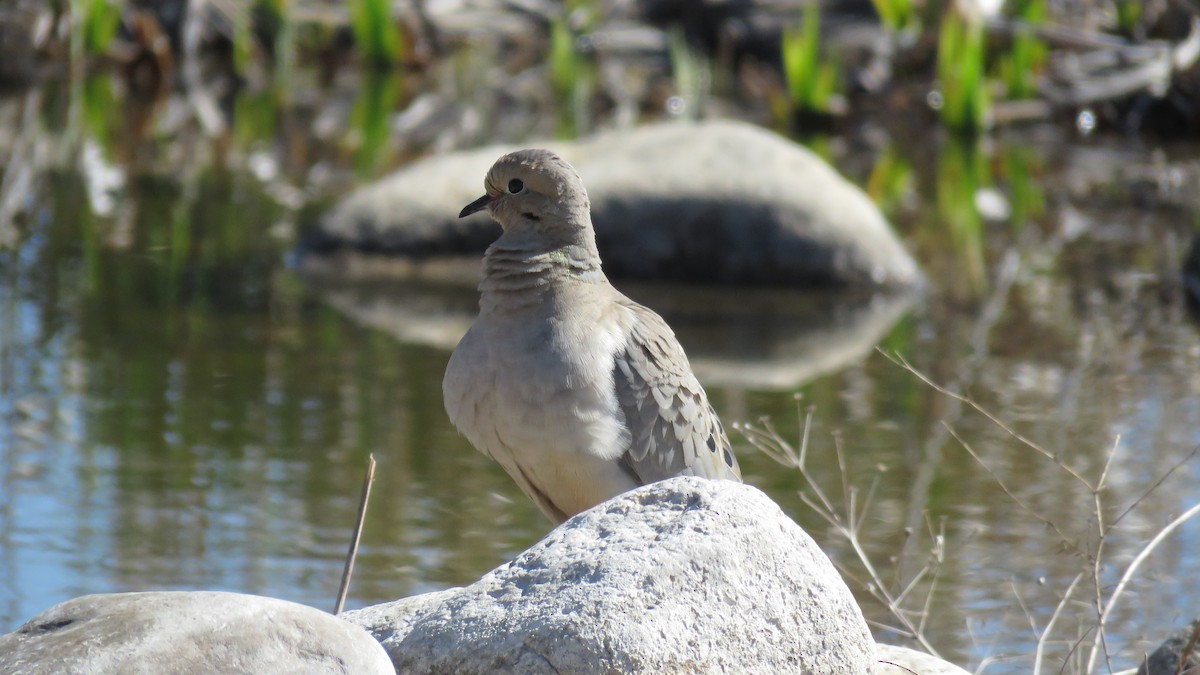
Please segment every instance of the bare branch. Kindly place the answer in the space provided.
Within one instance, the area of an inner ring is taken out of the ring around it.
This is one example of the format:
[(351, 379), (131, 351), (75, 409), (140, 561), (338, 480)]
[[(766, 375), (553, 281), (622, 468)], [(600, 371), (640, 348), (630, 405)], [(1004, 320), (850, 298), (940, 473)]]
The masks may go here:
[[(1156, 547), (1180, 526), (1200, 513), (1200, 504), (1196, 504), (1168, 524), (1141, 550), (1128, 567), (1110, 596), (1101, 616), (1098, 628), (1102, 631), (1109, 615), (1133, 576), (1139, 567)], [(1092, 647), (1087, 666), (1086, 672), (1093, 672), (1099, 644), (1098, 640)]]
[(1113, 522), (1111, 527), (1115, 527), (1126, 515), (1132, 511), (1147, 497), (1152, 493), (1174, 473), (1178, 469), (1191, 460), (1200, 452), (1200, 444), (1193, 447), (1192, 451), (1175, 464), (1121, 513)]
[(968, 406), (985, 417), (1018, 441), (1054, 462), (1085, 486), (1091, 491), (1094, 487), (1085, 478), (1054, 455), (1018, 432), (970, 398), (950, 390), (935, 382), (914, 367), (901, 355), (897, 353), (893, 354), (880, 350), (883, 355), (895, 364), (906, 370), (936, 391)]
[(953, 428), (947, 424), (946, 428), (952, 437), (961, 444), (978, 464), (983, 467), (1005, 493), (1020, 507), (1036, 519), (1055, 531), (1065, 544), (1074, 545), (1070, 537), (1063, 533), (1054, 522), (1042, 516), (1031, 506), (1026, 503), (1011, 490), (1004, 481)]
[(1080, 572), (1068, 587), (1064, 595), (1056, 606), (1046, 626), (1042, 631), (1038, 638), (1033, 671), (1032, 675), (1040, 675), (1045, 646), (1057, 620), (1062, 613), (1064, 608), (1071, 598), (1077, 585), (1084, 577), (1084, 573)]

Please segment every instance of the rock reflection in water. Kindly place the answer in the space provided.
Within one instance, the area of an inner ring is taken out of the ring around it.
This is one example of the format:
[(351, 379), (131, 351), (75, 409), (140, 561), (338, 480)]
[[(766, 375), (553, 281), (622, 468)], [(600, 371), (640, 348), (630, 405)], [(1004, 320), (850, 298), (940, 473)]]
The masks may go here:
[[(861, 361), (914, 302), (916, 292), (804, 291), (789, 289), (747, 289), (616, 282), (617, 286), (632, 298), (662, 314), (687, 351), (693, 370), (705, 385), (741, 389), (775, 391), (793, 390), (813, 378)], [(423, 344), (452, 350), (477, 313), (477, 294), (473, 286), (456, 282), (396, 281), (334, 285), (322, 283), (322, 297), (341, 312), (363, 325), (387, 332), (403, 342)]]

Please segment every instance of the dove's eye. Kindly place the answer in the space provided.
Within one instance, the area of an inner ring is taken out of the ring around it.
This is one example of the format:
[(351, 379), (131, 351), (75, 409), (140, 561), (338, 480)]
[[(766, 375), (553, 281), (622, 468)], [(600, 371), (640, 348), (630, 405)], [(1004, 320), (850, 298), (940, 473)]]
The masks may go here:
[(509, 181), (507, 188), (508, 193), (513, 194), (518, 194), (524, 190), (525, 186), (522, 180), (518, 179), (513, 179)]

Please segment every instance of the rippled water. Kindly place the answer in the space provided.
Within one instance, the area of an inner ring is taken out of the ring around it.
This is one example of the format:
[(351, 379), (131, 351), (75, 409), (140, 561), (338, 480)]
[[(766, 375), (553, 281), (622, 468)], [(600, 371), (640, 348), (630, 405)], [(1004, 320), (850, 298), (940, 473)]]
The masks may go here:
[[(334, 140), (314, 141), (305, 134), (316, 113), (219, 141), (175, 131), (146, 134), (120, 128), (121, 114), (87, 124), (67, 92), (51, 89), (0, 100), (5, 125), (0, 244), (0, 630), (9, 630), (52, 604), (80, 594), (147, 589), (223, 589), (270, 595), (331, 609), (368, 452), (380, 463), (349, 607), (470, 582), (543, 536), (549, 526), (503, 473), (455, 434), (442, 409), (439, 385), (450, 347), (472, 314), (472, 285), (425, 279), (355, 286), (308, 283), (285, 263), (298, 225), (349, 183), (353, 162)], [(1200, 442), (1200, 340), (1178, 284), (1179, 265), (1198, 218), (1181, 190), (1131, 170), (1200, 159), (1193, 148), (1156, 149), (1113, 139), (1070, 142), (1037, 129), (971, 148), (898, 140), (885, 147), (818, 143), (857, 183), (869, 186), (931, 278), (928, 293), (916, 299), (850, 298), (781, 289), (734, 290), (621, 285), (672, 322), (726, 422), (770, 419), (788, 440), (799, 438), (800, 410), (812, 409), (810, 469), (841, 510), (844, 480), (855, 486), (862, 544), (896, 592), (919, 577), (902, 606), (919, 610), (932, 589), (925, 635), (946, 657), (985, 672), (1028, 672), (1038, 635), (1077, 574), (1088, 585), (1097, 548), (1094, 494), (1063, 466), (1095, 484), (1107, 465), (1101, 512), (1106, 525), (1119, 521), (1099, 553), (1098, 578), (1106, 594), (1153, 534), (1199, 500), (1200, 461), (1184, 461)], [(1200, 525), (1192, 520), (1154, 551), (1108, 621), (1115, 666), (1130, 667), (1145, 648), (1193, 616), (1199, 600)], [(747, 481), (768, 492), (846, 568), (869, 619), (891, 626), (897, 621), (854, 580), (866, 578), (850, 547), (797, 496), (802, 477), (758, 454), (734, 434)], [(1074, 641), (1097, 624), (1092, 592), (1080, 592), (1062, 609), (1048, 648), (1057, 670)], [(1010, 427), (1008, 431), (875, 351), (903, 357), (934, 382), (967, 395)], [(936, 575), (918, 575), (930, 558), (942, 560)], [(357, 174), (369, 178), (395, 163), (384, 161)], [(880, 639), (903, 640), (880, 626)]]

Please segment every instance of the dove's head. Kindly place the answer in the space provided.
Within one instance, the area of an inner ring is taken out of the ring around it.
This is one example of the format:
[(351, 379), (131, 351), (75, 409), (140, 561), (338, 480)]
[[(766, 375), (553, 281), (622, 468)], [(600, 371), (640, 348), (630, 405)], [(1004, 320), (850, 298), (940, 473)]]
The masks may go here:
[(572, 166), (551, 151), (539, 149), (525, 149), (502, 156), (489, 170), (485, 179), (486, 194), (465, 207), (458, 216), (462, 218), (485, 209), (502, 227), (506, 233), (539, 233), (557, 238), (573, 239), (582, 234), (590, 235), (590, 205), (582, 180)]

